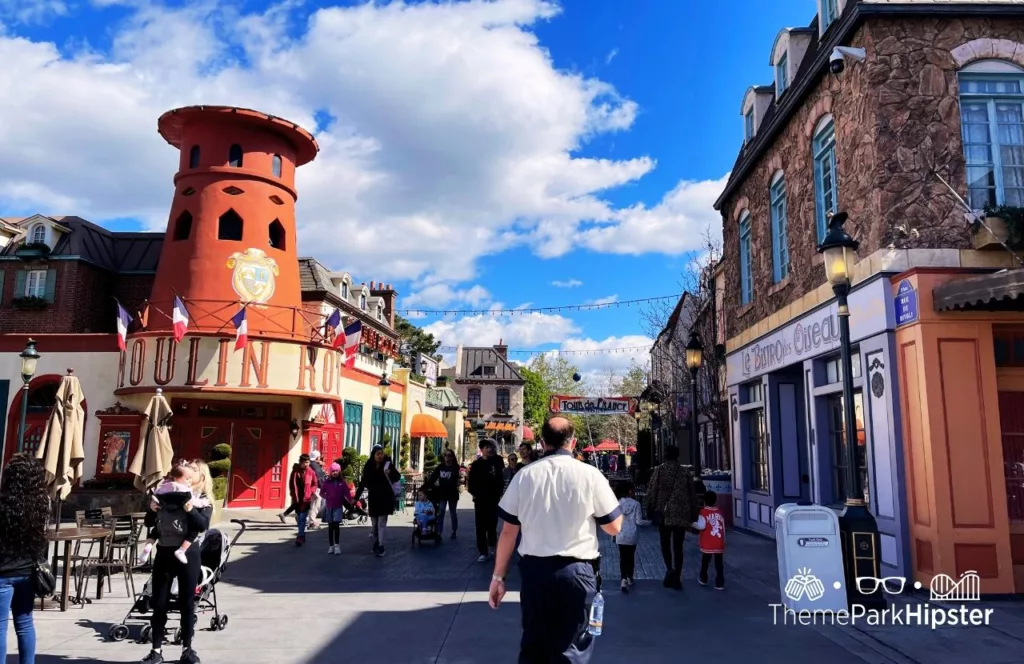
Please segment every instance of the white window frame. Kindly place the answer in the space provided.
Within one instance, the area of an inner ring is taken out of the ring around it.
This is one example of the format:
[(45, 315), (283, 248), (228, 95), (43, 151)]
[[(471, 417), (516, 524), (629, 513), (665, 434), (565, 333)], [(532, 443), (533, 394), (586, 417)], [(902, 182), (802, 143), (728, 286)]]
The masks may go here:
[[(1024, 205), (1024, 186), (1012, 187), (1017, 194), (1007, 201), (1006, 171), (1011, 168), (1022, 168), (1017, 164), (1003, 164), (1003, 148), (1010, 146), (1024, 149), (1024, 143), (1007, 143), (1002, 138), (1001, 126), (997, 114), (997, 105), (1017, 105), (1024, 117), (1024, 70), (1008, 62), (996, 60), (982, 60), (967, 66), (958, 73), (960, 84), (959, 96), (962, 137), (968, 185), (967, 201), (979, 211), (990, 205)], [(966, 104), (983, 105), (986, 109), (988, 142), (968, 142), (968, 129), (970, 124), (964, 115), (964, 108)], [(1012, 82), (1017, 84), (1017, 92), (964, 92), (964, 81), (979, 82)], [(990, 169), (990, 185), (981, 187), (973, 186), (970, 173), (972, 169)], [(972, 148), (986, 148), (989, 156), (986, 161), (971, 161), (970, 152)], [(976, 203), (973, 191), (988, 190), (983, 204)], [(1018, 127), (1018, 133), (1024, 135), (1024, 121)]]
[(33, 270), (27, 271), (25, 281), (25, 288), (24, 297), (33, 297), (44, 298), (46, 293), (48, 270)]
[(31, 230), (30, 243), (39, 243), (46, 244), (46, 228), (44, 224), (40, 223), (33, 226)]

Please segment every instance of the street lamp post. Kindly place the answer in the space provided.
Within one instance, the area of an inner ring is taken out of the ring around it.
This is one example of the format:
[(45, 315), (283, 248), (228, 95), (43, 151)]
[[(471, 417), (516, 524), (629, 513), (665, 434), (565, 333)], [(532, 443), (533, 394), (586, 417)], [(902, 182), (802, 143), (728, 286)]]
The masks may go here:
[(697, 415), (698, 401), (697, 378), (703, 359), (703, 346), (697, 331), (692, 331), (687, 345), (685, 349), (685, 361), (691, 375), (691, 395), (692, 399), (691, 416), (691, 450), (695, 475), (698, 481), (702, 476), (701, 453), (697, 433), (698, 419)]
[(844, 211), (831, 216), (827, 235), (818, 247), (818, 252), (823, 254), (826, 276), (836, 296), (840, 331), (843, 396), (845, 471), (845, 506), (839, 517), (848, 601), (850, 605), (859, 604), (873, 608), (887, 606), (880, 588), (871, 593), (862, 593), (856, 580), (859, 577), (880, 577), (878, 525), (865, 504), (863, 492), (860, 486), (859, 467), (857, 460), (857, 436), (855, 419), (848, 298), (851, 286), (851, 276), (859, 243), (849, 236), (842, 227), (849, 216)]
[[(381, 403), (380, 432), (380, 443), (383, 447), (384, 441), (384, 429), (385, 407), (390, 391), (390, 383), (387, 377), (386, 373), (382, 373), (381, 379), (378, 384), (379, 395)], [(394, 442), (392, 441), (392, 447)]]
[(21, 376), (23, 381), (20, 422), (17, 449), (19, 453), (23, 452), (26, 433), (26, 425), (30, 383), (35, 373), (40, 356), (35, 347), (37, 341), (29, 339), (25, 348), (20, 355), (21, 361)]

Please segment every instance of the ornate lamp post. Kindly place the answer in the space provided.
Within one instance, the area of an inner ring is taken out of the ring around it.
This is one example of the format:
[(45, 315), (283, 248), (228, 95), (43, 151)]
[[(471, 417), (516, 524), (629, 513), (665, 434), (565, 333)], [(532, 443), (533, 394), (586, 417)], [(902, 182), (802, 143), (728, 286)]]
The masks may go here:
[(691, 450), (695, 475), (696, 479), (700, 480), (702, 474), (701, 453), (697, 433), (698, 419), (697, 415), (698, 401), (697, 378), (703, 359), (703, 346), (698, 333), (692, 330), (688, 343), (685, 348), (685, 361), (691, 375), (691, 392), (692, 402), (690, 427), (691, 431)]
[(20, 421), (17, 450), (20, 453), (24, 451), (24, 444), (26, 432), (26, 421), (30, 387), (30, 383), (35, 373), (40, 355), (35, 349), (36, 341), (29, 339), (25, 348), (20, 355), (21, 361), (21, 375), (23, 382)]
[(848, 298), (851, 286), (851, 276), (856, 260), (856, 249), (860, 244), (849, 236), (843, 228), (848, 216), (844, 211), (830, 217), (828, 233), (817, 249), (823, 256), (827, 280), (831, 285), (837, 299), (841, 344), (841, 364), (843, 393), (845, 472), (844, 487), (846, 496), (845, 507), (839, 517), (848, 601), (851, 605), (860, 604), (871, 607), (886, 606), (886, 601), (880, 590), (873, 593), (862, 593), (856, 581), (857, 577), (879, 577), (879, 535), (876, 521), (866, 506), (860, 482), (857, 454), (857, 435), (855, 419)]
[(390, 383), (387, 377), (386, 373), (382, 373), (381, 379), (378, 384), (379, 395), (381, 403), (380, 432), (380, 443), (383, 447), (384, 441), (384, 411), (387, 399), (390, 393)]

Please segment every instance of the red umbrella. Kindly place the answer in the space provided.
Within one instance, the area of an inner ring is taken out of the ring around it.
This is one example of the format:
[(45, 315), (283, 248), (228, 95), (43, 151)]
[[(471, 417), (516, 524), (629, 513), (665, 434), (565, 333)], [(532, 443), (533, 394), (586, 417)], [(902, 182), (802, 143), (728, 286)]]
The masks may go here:
[(582, 449), (581, 451), (585, 453), (593, 453), (598, 451), (598, 449), (591, 445)]
[(535, 439), (534, 433), (530, 427), (523, 425), (523, 433), (522, 437), (523, 441), (534, 441)]
[(620, 444), (612, 440), (605, 440), (600, 442), (598, 446), (596, 447), (596, 451), (605, 452), (617, 452), (621, 449)]
[(637, 448), (631, 446), (627, 448), (626, 453), (629, 454), (636, 454), (637, 452)]

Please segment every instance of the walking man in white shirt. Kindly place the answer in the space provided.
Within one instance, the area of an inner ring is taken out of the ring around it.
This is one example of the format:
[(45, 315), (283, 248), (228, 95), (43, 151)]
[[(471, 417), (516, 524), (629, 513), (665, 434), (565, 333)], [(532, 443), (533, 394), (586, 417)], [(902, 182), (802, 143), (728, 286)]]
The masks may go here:
[(590, 661), (595, 637), (588, 633), (589, 609), (598, 590), (594, 567), (599, 557), (597, 526), (613, 537), (620, 531), (622, 517), (618, 502), (606, 478), (595, 467), (577, 461), (572, 455), (575, 439), (572, 425), (566, 418), (556, 417), (544, 423), (542, 435), (546, 456), (520, 470), (512, 480), (498, 507), (498, 515), (505, 523), (499, 539), (489, 598), (492, 608), (498, 608), (506, 592), (506, 576), (518, 534), (522, 533), (520, 552), (522, 635), (518, 664), (564, 663), (585, 664)]

